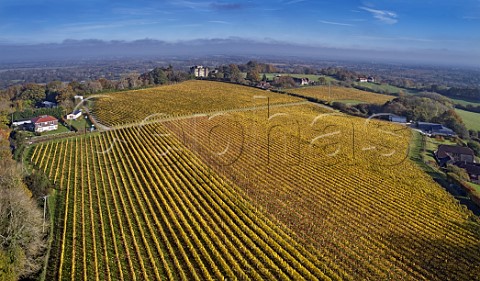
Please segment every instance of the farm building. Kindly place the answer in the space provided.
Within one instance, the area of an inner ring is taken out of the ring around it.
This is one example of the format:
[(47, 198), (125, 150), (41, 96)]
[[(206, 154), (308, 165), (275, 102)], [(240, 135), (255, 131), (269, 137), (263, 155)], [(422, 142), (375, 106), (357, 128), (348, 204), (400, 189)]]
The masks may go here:
[(396, 123), (400, 123), (404, 124), (407, 123), (407, 118), (404, 116), (399, 116), (394, 114), (390, 114), (388, 117), (389, 121), (392, 122)]
[(43, 115), (34, 118), (31, 120), (32, 126), (31, 126), (34, 132), (39, 132), (37, 133), (48, 131), (58, 130), (58, 121), (59, 120), (54, 117), (47, 115)]
[(75, 111), (67, 115), (66, 118), (68, 120), (75, 120), (81, 116), (82, 115), (82, 111), (80, 110), (75, 110)]
[(375, 81), (375, 78), (373, 77), (368, 77), (367, 80), (367, 82), (372, 83), (376, 82)]
[(473, 150), (467, 147), (458, 146), (450, 145), (440, 145), (435, 153), (435, 155), (440, 166), (444, 167), (448, 164), (451, 164), (459, 162), (470, 163), (474, 163), (475, 156)]
[(368, 82), (368, 79), (365, 77), (359, 77), (357, 80), (357, 81), (362, 83), (367, 82)]
[(419, 130), (424, 134), (428, 135), (429, 136), (448, 136), (448, 137), (452, 136), (456, 136), (456, 133), (452, 130), (440, 124), (434, 123), (420, 122), (416, 122), (413, 127)]

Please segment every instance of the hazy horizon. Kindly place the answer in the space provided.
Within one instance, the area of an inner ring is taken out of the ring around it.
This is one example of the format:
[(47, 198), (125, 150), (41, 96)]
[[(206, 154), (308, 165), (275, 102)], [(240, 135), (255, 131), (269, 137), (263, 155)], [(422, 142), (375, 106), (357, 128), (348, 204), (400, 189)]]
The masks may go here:
[(109, 55), (177, 55), (232, 54), (267, 54), (270, 47), (272, 55), (286, 55), (323, 57), (327, 56), (365, 59), (370, 60), (451, 65), (480, 66), (480, 0), (452, 1), (388, 1), (355, 1), (351, 0), (339, 2), (303, 0), (231, 1), (144, 0), (132, 1), (83, 0), (79, 1), (5, 0), (0, 2), (0, 61), (31, 59), (65, 56), (94, 58)]

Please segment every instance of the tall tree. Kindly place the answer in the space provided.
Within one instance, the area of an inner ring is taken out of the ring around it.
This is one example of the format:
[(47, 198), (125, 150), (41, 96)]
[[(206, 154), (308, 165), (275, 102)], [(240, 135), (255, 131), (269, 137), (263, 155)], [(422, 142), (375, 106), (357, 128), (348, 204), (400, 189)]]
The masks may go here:
[(239, 68), (236, 64), (231, 64), (229, 65), (230, 71), (230, 80), (231, 82), (242, 83), (244, 79), (243, 78), (242, 74)]
[(259, 82), (260, 80), (260, 74), (257, 68), (258, 67), (256, 67), (249, 69), (247, 72), (246, 79), (251, 81), (254, 82)]
[(25, 100), (30, 100), (34, 102), (34, 103), (42, 101), (46, 98), (46, 91), (45, 86), (40, 85), (32, 83), (30, 83), (25, 85), (24, 86), (18, 98), (18, 99)]

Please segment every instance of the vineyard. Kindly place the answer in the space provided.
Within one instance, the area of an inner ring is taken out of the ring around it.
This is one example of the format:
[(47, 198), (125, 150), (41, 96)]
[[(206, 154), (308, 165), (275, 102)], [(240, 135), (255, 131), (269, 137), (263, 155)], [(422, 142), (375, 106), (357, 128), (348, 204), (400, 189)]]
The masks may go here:
[[(407, 158), (411, 133), (406, 127), (378, 120), (355, 118), (311, 104), (293, 105), (299, 99), (244, 87), (231, 98), (226, 92), (218, 93), (221, 102), (208, 106), (204, 100), (215, 99), (205, 94), (214, 82), (192, 81), (190, 85), (182, 84), (138, 91), (116, 93), (107, 98), (96, 101), (96, 117), (109, 125), (140, 122), (131, 126), (86, 136), (39, 144), (30, 151), (29, 157), (34, 166), (44, 171), (60, 190), (59, 209), (63, 210), (56, 222), (55, 242), (49, 265), (47, 280), (338, 280), (476, 280), (480, 274), (480, 221)], [(184, 118), (168, 118), (156, 123), (141, 123), (145, 116), (159, 111), (172, 115), (178, 111)], [(269, 95), (272, 104), (290, 104), (289, 106), (265, 108), (266, 100), (259, 97)], [(249, 107), (256, 110), (226, 112), (221, 109)], [(185, 85), (184, 93), (174, 93)], [(203, 110), (205, 114), (186, 116)], [(240, 87), (221, 83), (221, 87)], [(216, 110), (224, 113), (207, 113)]]
[(272, 110), (269, 119), (266, 111), (246, 112), (187, 120), (166, 124), (171, 129), (194, 151), (218, 173), (237, 183), (254, 203), (273, 215), (306, 241), (314, 246), (328, 262), (328, 267), (336, 272), (344, 272), (343, 278), (382, 280), (476, 280), (480, 274), (480, 225), (477, 218), (463, 208), (443, 189), (407, 159), (409, 147), (410, 131), (404, 127), (381, 121), (368, 120), (329, 113), (323, 113), (314, 106), (300, 106)]
[(348, 88), (335, 86), (330, 87), (328, 86), (317, 86), (313, 87), (309, 87), (294, 89), (289, 89), (289, 91), (306, 97), (310, 97), (329, 102), (340, 101), (354, 101), (377, 104), (383, 104), (388, 101), (393, 99), (394, 96), (385, 95), (373, 93), (352, 88)]
[(295, 102), (301, 101), (301, 99), (244, 86), (219, 82), (192, 80), (178, 84), (146, 89), (113, 93), (102, 97), (95, 101), (95, 105), (92, 111), (100, 123), (108, 126), (112, 126), (129, 123), (139, 122), (146, 118), (157, 117), (164, 115), (171, 116), (188, 115), (230, 109), (242, 108), (256, 106), (267, 105), (267, 97), (269, 97), (271, 105)]
[(222, 280), (226, 279), (263, 280), (342, 279), (343, 271), (337, 269), (314, 249), (302, 246), (288, 229), (266, 215), (260, 209), (246, 200), (238, 188), (216, 174), (182, 146), (176, 138), (168, 137), (169, 131), (159, 124), (152, 124), (144, 126), (111, 131), (89, 137), (72, 138), (59, 142), (44, 143), (35, 147), (31, 154), (31, 161), (51, 178), (61, 190), (63, 213), (57, 223), (57, 232), (47, 280)]

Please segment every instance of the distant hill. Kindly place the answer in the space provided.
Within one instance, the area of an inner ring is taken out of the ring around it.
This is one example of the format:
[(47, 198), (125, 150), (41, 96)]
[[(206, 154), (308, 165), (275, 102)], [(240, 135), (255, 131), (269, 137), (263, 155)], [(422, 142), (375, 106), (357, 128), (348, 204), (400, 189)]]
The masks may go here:
[(357, 60), (383, 62), (398, 62), (440, 64), (439, 61), (460, 65), (475, 65), (476, 58), (456, 56), (451, 55), (448, 51), (414, 50), (404, 53), (392, 51), (357, 49), (344, 49), (284, 42), (266, 39), (260, 41), (232, 37), (224, 39), (201, 39), (185, 41), (171, 42), (149, 39), (130, 41), (104, 41), (95, 39), (81, 40), (66, 40), (60, 43), (37, 44), (23, 45), (5, 43), (0, 45), (0, 63), (26, 61), (39, 61), (69, 59), (91, 59), (125, 57), (182, 56), (227, 55), (243, 55), (297, 57), (303, 57), (340, 60)]

